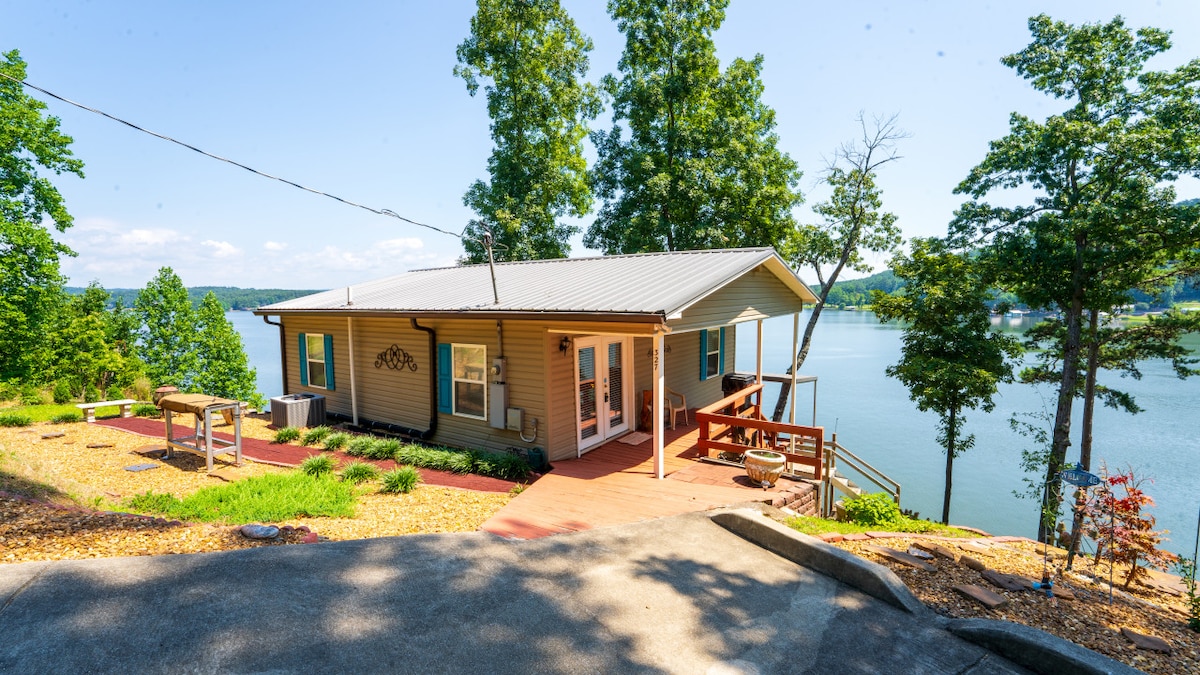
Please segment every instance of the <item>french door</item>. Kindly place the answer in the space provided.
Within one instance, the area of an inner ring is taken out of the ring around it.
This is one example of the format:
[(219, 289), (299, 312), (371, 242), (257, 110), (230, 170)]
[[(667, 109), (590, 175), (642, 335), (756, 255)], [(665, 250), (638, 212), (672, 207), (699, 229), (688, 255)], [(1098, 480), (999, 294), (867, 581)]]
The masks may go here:
[(629, 339), (599, 336), (575, 339), (578, 439), (579, 454), (630, 428), (630, 400), (632, 368), (630, 361), (632, 343)]

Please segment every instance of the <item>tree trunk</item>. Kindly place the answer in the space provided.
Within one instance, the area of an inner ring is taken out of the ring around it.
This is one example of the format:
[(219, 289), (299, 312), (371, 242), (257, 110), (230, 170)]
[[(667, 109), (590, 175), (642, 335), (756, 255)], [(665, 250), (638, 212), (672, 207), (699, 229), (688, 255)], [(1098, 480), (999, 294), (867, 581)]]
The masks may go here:
[(952, 487), (952, 477), (956, 438), (955, 429), (957, 408), (951, 407), (949, 411), (950, 416), (947, 431), (947, 456), (945, 474), (945, 483), (942, 516), (942, 525), (948, 525)]
[[(793, 365), (798, 370), (805, 360), (810, 348), (814, 330), (824, 305), (824, 296), (814, 307), (806, 325), (797, 356), (794, 364), (789, 365), (786, 374), (791, 375), (793, 371)], [(771, 419), (776, 422), (780, 422), (786, 409), (788, 397), (791, 392), (791, 381), (787, 380), (781, 384), (780, 393)]]
[(1079, 354), (1081, 347), (1081, 327), (1083, 306), (1083, 254), (1086, 244), (1086, 235), (1080, 234), (1075, 237), (1076, 253), (1072, 275), (1072, 294), (1069, 307), (1065, 308), (1067, 333), (1063, 348), (1062, 374), (1058, 393), (1050, 456), (1047, 465), (1045, 479), (1050, 488), (1045, 493), (1045, 499), (1039, 519), (1038, 540), (1045, 542), (1054, 528), (1053, 522), (1057, 517), (1062, 498), (1061, 483), (1056, 480), (1057, 473), (1062, 469), (1070, 442), (1071, 417), (1078, 375)]
[[(1090, 467), (1096, 382), (1100, 349), (1098, 332), (1099, 312), (1092, 308), (1089, 315), (1089, 337), (1083, 413), (1081, 423), (1080, 465), (1083, 469), (1090, 471)], [(1083, 508), (1085, 497), (1083, 490), (1077, 490), (1066, 568), (1071, 569), (1074, 558), (1078, 551), (1080, 538), (1082, 534)]]

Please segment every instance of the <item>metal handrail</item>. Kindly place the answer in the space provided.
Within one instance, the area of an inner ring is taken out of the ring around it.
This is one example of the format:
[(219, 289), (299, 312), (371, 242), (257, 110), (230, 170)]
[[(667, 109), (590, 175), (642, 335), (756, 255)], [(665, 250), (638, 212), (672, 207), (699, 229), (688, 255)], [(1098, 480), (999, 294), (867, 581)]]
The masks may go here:
[[(831, 440), (826, 444), (832, 447), (831, 451), (844, 458), (854, 468), (881, 488), (888, 492), (898, 496), (901, 487), (899, 483), (889, 477), (880, 470), (856, 455), (836, 442), (836, 440)], [(869, 471), (877, 474), (880, 479), (888, 483), (893, 487), (890, 489), (881, 483), (869, 474)], [(867, 469), (865, 470), (855, 465), (855, 461)]]
[[(832, 515), (834, 496), (837, 458), (839, 458), (852, 469), (890, 495), (898, 506), (900, 503), (901, 487), (899, 483), (888, 476), (838, 443), (834, 434), (832, 439), (826, 443), (828, 451), (825, 455), (826, 469), (823, 484), (822, 512), (827, 517)], [(885, 485), (885, 481), (892, 486)]]

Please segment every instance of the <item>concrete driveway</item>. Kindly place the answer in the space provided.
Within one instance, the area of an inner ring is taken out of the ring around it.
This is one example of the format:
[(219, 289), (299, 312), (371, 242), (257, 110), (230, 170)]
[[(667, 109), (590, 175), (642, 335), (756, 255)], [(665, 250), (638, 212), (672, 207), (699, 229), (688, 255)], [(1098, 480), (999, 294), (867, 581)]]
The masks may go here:
[(0, 565), (0, 673), (152, 672), (661, 673), (1005, 673), (1027, 671), (944, 630), (928, 616), (908, 613), (748, 542), (699, 513), (530, 541), (506, 541), (485, 533), (416, 536), (187, 555)]

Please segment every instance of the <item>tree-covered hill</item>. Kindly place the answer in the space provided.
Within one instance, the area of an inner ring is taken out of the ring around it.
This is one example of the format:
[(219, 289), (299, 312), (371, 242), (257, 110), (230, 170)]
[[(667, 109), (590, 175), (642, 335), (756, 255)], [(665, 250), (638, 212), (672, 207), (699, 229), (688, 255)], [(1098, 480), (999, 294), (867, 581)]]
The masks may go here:
[(894, 292), (903, 286), (903, 282), (897, 278), (891, 270), (885, 270), (870, 276), (857, 279), (836, 282), (831, 290), (827, 300), (827, 306), (840, 306), (853, 305), (858, 306), (871, 304), (871, 290), (880, 290), (890, 294)]
[[(210, 291), (214, 292), (221, 304), (227, 309), (246, 310), (319, 292), (318, 290), (272, 289), (261, 289), (228, 287), (196, 286), (188, 289), (189, 298), (194, 307), (198, 307), (206, 294)], [(119, 298), (125, 307), (132, 306), (140, 289), (119, 289), (108, 289), (113, 303)], [(73, 295), (82, 294), (85, 289), (81, 287), (65, 287), (66, 292)]]

